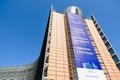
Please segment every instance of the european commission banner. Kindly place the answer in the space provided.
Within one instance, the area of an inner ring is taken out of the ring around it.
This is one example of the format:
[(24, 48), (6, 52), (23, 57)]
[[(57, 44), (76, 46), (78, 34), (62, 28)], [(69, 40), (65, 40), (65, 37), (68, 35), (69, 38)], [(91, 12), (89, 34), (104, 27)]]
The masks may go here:
[(77, 71), (79, 80), (106, 80), (104, 73), (102, 70), (102, 69), (98, 60), (94, 49), (92, 45), (91, 41), (87, 32), (83, 21), (81, 16), (76, 14), (71, 13), (67, 13), (68, 22), (70, 30), (72, 42), (74, 54), (75, 58)]

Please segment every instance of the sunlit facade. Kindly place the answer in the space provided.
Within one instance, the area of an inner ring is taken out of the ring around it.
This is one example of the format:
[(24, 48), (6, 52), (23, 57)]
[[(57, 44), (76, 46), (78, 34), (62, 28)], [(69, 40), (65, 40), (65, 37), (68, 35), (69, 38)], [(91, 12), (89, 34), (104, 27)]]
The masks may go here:
[(120, 61), (114, 50), (109, 42), (106, 37), (104, 33), (93, 15), (88, 18), (85, 18), (82, 12), (79, 8), (75, 6), (71, 6), (66, 9), (62, 13), (58, 12), (57, 12), (51, 8), (48, 20), (44, 38), (42, 47), (39, 58), (34, 62), (31, 64), (23, 66), (9, 67), (0, 68), (0, 80), (120, 80)]
[(53, 10), (51, 10), (50, 14), (48, 32), (47, 44), (45, 57), (43, 74), (42, 79), (45, 80), (119, 80), (120, 78), (120, 70), (119, 72), (120, 66), (120, 61), (114, 50), (110, 44), (102, 30), (93, 15), (88, 18), (84, 18), (82, 11), (77, 7), (73, 6), (71, 6), (64, 11), (64, 13), (60, 13)]

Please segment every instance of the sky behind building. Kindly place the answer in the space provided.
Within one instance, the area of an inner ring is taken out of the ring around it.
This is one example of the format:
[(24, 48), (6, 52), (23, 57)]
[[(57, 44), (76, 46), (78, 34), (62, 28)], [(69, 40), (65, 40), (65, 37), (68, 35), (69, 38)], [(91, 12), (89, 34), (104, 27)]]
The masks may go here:
[(84, 14), (85, 18), (88, 18), (92, 13), (95, 16), (98, 22), (102, 28), (104, 32), (108, 38), (113, 47), (118, 55), (120, 56), (120, 35), (119, 37), (120, 31), (120, 26), (119, 28), (120, 22), (120, 12), (119, 5), (120, 1), (118, 0), (0, 0), (0, 66), (4, 66), (19, 65), (27, 64), (32, 62), (38, 58), (40, 52), (45, 30), (47, 23), (49, 13), (50, 9), (50, 6), (53, 5), (54, 9), (59, 12), (63, 12), (66, 7), (74, 5), (77, 6), (81, 8)]

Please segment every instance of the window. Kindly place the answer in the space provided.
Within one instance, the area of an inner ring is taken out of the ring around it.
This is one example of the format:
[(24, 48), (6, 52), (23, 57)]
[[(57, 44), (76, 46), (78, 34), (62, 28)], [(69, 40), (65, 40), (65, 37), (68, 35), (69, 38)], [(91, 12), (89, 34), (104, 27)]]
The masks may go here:
[(113, 56), (114, 61), (117, 62), (119, 61), (118, 57), (116, 56), (117, 55)]
[(120, 70), (120, 64), (119, 64), (117, 66)]
[(99, 27), (98, 24), (96, 24), (94, 25), (98, 28)]
[(110, 47), (109, 51), (112, 55), (114, 52), (115, 51), (111, 48)]
[(102, 29), (98, 28), (98, 32), (102, 31), (100, 30)]
[(75, 9), (76, 13), (78, 14), (79, 13), (78, 9)]
[(107, 48), (110, 46), (109, 42), (108, 42), (105, 44)]
[(105, 42), (107, 40), (105, 36), (101, 39)]
[(94, 20), (93, 16), (91, 16), (91, 19)]
[(94, 21), (94, 25), (96, 23), (95, 19)]
[(104, 35), (102, 31), (100, 34), (100, 36), (103, 36)]

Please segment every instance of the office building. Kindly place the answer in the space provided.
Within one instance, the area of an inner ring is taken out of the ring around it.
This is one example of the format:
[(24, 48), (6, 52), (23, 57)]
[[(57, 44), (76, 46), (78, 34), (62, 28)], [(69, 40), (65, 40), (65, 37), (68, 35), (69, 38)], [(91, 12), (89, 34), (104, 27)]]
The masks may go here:
[(78, 7), (72, 6), (63, 11), (65, 12), (63, 13), (57, 12), (53, 10), (51, 10), (51, 12), (49, 20), (49, 28), (47, 42), (47, 48), (45, 56), (45, 60), (44, 64), (45, 64), (44, 68), (43, 77), (44, 79), (53, 80), (119, 80), (120, 78), (120, 74), (119, 70), (120, 68), (119, 59), (115, 53), (114, 49), (112, 47), (106, 37), (104, 33), (93, 15), (88, 18), (89, 19), (84, 18), (84, 16), (82, 12)]
[(41, 52), (39, 57), (34, 63), (24, 66), (8, 67), (4, 68), (0, 68), (0, 79), (3, 80), (119, 80), (120, 78), (120, 62), (119, 58), (112, 47), (105, 35), (103, 31), (93, 15), (88, 18), (85, 18), (82, 12), (79, 8), (75, 6), (71, 6), (66, 9), (62, 12), (57, 12), (52, 9), (54, 8), (51, 8), (49, 17), (44, 38), (42, 47)]

